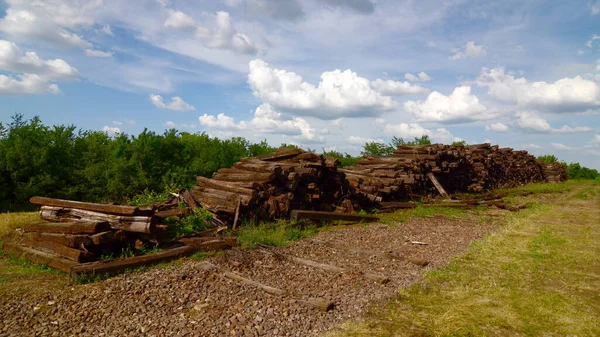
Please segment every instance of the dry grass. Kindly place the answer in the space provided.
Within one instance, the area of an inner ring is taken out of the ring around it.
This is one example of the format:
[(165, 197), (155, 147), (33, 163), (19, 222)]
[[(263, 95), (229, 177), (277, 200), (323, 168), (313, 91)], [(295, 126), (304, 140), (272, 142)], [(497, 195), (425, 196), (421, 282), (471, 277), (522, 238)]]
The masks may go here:
[(37, 212), (18, 212), (16, 213), (0, 213), (0, 239), (1, 239), (13, 233), (16, 228), (21, 225), (38, 220), (39, 220), (39, 216)]
[(370, 313), (359, 323), (346, 323), (340, 330), (332, 332), (329, 336), (545, 336), (600, 336), (600, 277), (600, 251), (598, 244), (600, 237), (600, 190), (598, 186), (570, 183), (568, 195), (556, 195), (551, 200), (534, 203), (530, 209), (507, 217), (505, 227), (482, 241), (474, 243), (465, 255), (455, 258), (445, 269), (429, 271), (423, 281), (407, 289), (402, 289), (396, 298), (384, 307), (373, 307)]

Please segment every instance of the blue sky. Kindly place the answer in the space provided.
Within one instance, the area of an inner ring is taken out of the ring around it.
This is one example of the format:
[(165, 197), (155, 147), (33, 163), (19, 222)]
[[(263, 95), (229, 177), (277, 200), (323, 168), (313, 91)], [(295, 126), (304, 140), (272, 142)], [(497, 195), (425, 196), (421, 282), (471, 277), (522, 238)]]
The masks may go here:
[(183, 131), (207, 133), (219, 137), (243, 136), (256, 142), (266, 138), (271, 144), (292, 143), (313, 149), (330, 149), (357, 154), (366, 140), (386, 142), (393, 136), (412, 138), (427, 133), (434, 141), (448, 143), (462, 138), (469, 143), (487, 142), (529, 151), (534, 154), (553, 154), (561, 159), (600, 169), (600, 1), (510, 1), (262, 0), (184, 1), (154, 0), (124, 1), (108, 0), (6, 0), (0, 3), (0, 121), (6, 122), (15, 111), (30, 117), (37, 115), (47, 124), (74, 124), (82, 128), (135, 134), (146, 128), (160, 132), (172, 127)]

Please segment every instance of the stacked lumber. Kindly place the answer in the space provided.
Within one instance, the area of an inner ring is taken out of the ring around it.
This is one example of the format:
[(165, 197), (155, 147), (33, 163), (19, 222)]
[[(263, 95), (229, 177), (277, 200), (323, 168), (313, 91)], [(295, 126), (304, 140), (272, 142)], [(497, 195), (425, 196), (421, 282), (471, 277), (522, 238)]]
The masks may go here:
[[(41, 220), (26, 224), (19, 228), (20, 235), (14, 242), (4, 243), (4, 252), (27, 258), (33, 262), (42, 264), (74, 274), (97, 272), (110, 272), (161, 261), (201, 250), (227, 249), (236, 243), (229, 238), (220, 238), (215, 236), (225, 228), (219, 227), (203, 233), (195, 233), (199, 237), (181, 238), (177, 241), (168, 242), (164, 245), (167, 249), (156, 254), (100, 261), (100, 257), (120, 257), (125, 252), (132, 252), (136, 250), (160, 248), (166, 231), (166, 226), (159, 225), (161, 219), (167, 216), (170, 204), (160, 205), (158, 213), (154, 208), (90, 203), (41, 197), (32, 197), (29, 202), (40, 207), (39, 213)], [(219, 221), (215, 225), (223, 225)]]
[(264, 156), (242, 159), (231, 168), (223, 168), (214, 173), (212, 179), (197, 176), (197, 185), (190, 191), (195, 201), (222, 219), (236, 226), (241, 212), (245, 217), (257, 220), (265, 219), (287, 218), (293, 209), (325, 211), (348, 211), (349, 204), (340, 207), (347, 192), (346, 179), (337, 170), (338, 161), (334, 158), (303, 151), (298, 149), (282, 149)]
[(568, 178), (566, 170), (564, 165), (560, 163), (540, 163), (542, 166), (544, 176), (546, 182), (553, 183), (559, 183), (564, 181)]
[(357, 166), (345, 168), (341, 170), (345, 174), (353, 193), (375, 203), (405, 200), (415, 196), (420, 196), (440, 194), (447, 198), (447, 193), (480, 192), (501, 188), (508, 188), (545, 180), (542, 169), (535, 157), (524, 151), (514, 151), (510, 148), (501, 148), (487, 144), (463, 146), (436, 144), (421, 146), (399, 146), (390, 157), (378, 157), (368, 156), (358, 161)]

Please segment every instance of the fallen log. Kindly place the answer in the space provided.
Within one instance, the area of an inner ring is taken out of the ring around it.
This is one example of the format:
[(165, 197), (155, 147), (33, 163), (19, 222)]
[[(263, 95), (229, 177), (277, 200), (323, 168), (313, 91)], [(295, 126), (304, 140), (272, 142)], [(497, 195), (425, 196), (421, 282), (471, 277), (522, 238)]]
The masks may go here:
[(78, 209), (66, 208), (50, 206), (42, 206), (40, 210), (40, 216), (43, 220), (59, 222), (88, 221), (86, 222), (108, 222), (112, 229), (151, 234), (154, 230), (156, 225), (152, 217), (140, 216), (122, 216)]
[(379, 205), (381, 210), (385, 210), (404, 209), (408, 209), (415, 208), (418, 206), (414, 203), (408, 202), (380, 202)]
[(31, 233), (26, 233), (22, 236), (30, 240), (37, 241), (52, 242), (61, 245), (73, 248), (78, 248), (82, 246), (90, 246), (93, 242), (91, 236), (85, 235), (68, 234), (52, 233), (41, 233), (33, 232)]
[(30, 199), (30, 203), (40, 206), (50, 206), (68, 208), (75, 208), (85, 210), (105, 213), (117, 215), (132, 216), (151, 216), (154, 211), (150, 208), (141, 208), (134, 206), (111, 205), (107, 204), (100, 204), (58, 199), (35, 196)]
[(25, 240), (21, 244), (44, 252), (53, 254), (62, 258), (76, 262), (87, 262), (95, 260), (95, 254), (77, 249), (57, 244), (52, 242)]
[(448, 194), (443, 187), (439, 182), (433, 173), (428, 173), (427, 176), (433, 184), (440, 194), (443, 197), (447, 199), (449, 197)]
[(237, 239), (234, 237), (225, 237), (221, 238), (207, 237), (193, 237), (189, 238), (183, 238), (178, 241), (187, 246), (193, 247), (199, 250), (205, 252), (210, 251), (225, 250), (237, 245)]
[(55, 222), (39, 221), (27, 224), (26, 224), (21, 227), (24, 232), (62, 233), (65, 234), (91, 234), (109, 230), (111, 227), (109, 223), (105, 221), (101, 222)]
[(247, 196), (250, 198), (255, 198), (257, 195), (257, 191), (253, 189), (246, 188), (233, 184), (229, 182), (221, 181), (210, 179), (200, 176), (196, 178), (197, 185), (201, 187), (206, 187), (215, 189), (224, 190), (230, 192), (234, 192), (238, 194), (242, 194)]
[(316, 211), (300, 210), (291, 210), (291, 219), (308, 219), (313, 220), (334, 221), (338, 220), (345, 221), (350, 221), (357, 222), (362, 221), (367, 222), (378, 221), (379, 217), (375, 216), (359, 215), (350, 214), (346, 214), (331, 212)]
[(255, 182), (259, 183), (271, 181), (275, 178), (275, 174), (271, 173), (261, 173), (250, 172), (246, 173), (236, 173), (234, 174), (230, 173), (224, 174), (226, 173), (216, 173), (213, 175), (213, 179), (222, 181), (231, 182)]
[(53, 254), (42, 251), (29, 247), (23, 245), (6, 243), (3, 246), (3, 251), (8, 254), (11, 254), (25, 258), (29, 260), (34, 263), (43, 264), (53, 268), (68, 272), (72, 266), (76, 265), (76, 262), (63, 258)]

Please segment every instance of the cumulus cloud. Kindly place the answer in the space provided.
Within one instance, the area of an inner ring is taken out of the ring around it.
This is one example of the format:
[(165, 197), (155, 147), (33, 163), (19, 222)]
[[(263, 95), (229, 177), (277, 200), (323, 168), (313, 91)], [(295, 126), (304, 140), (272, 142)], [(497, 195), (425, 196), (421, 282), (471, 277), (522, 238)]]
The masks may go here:
[(109, 36), (114, 36), (114, 33), (113, 33), (110, 25), (109, 24), (105, 24), (99, 31)]
[(170, 9), (166, 9), (168, 16), (163, 25), (168, 28), (183, 29), (190, 29), (197, 28), (198, 24), (192, 17), (181, 11), (176, 10), (168, 8)]
[(112, 57), (114, 53), (112, 52), (106, 52), (98, 50), (90, 49), (86, 49), (85, 52), (86, 55), (91, 57), (104, 58), (108, 58)]
[(294, 114), (315, 116), (324, 119), (336, 119), (342, 117), (379, 116), (382, 112), (394, 110), (398, 105), (391, 98), (373, 89), (370, 81), (359, 76), (350, 70), (325, 72), (321, 75), (321, 82), (316, 86), (303, 81), (302, 77), (293, 72), (270, 68), (268, 64), (261, 60), (252, 60), (249, 65), (250, 71), (248, 77), (248, 82), (255, 96), (276, 109)]
[(264, 104), (255, 109), (254, 118), (249, 121), (241, 121), (236, 123), (234, 119), (222, 113), (216, 116), (205, 114), (199, 117), (200, 124), (204, 126), (222, 131), (239, 131), (246, 130), (261, 134), (281, 134), (291, 136), (295, 139), (313, 142), (320, 142), (325, 139), (321, 134), (329, 133), (324, 129), (319, 132), (310, 125), (305, 119), (298, 117), (287, 119), (280, 113), (274, 110), (272, 106), (268, 104)]
[(56, 84), (51, 84), (45, 79), (35, 74), (19, 74), (21, 75), (12, 76), (0, 75), (0, 95), (12, 95), (35, 94), (43, 94), (47, 93), (52, 94), (59, 94), (61, 91)]
[(117, 135), (121, 133), (120, 129), (117, 127), (104, 126), (102, 130), (108, 134), (112, 136)]
[(175, 128), (177, 126), (174, 122), (170, 121), (166, 121), (164, 124), (164, 126), (171, 128)]
[(6, 15), (0, 21), (0, 31), (15, 37), (40, 40), (52, 43), (61, 47), (71, 47), (92, 48), (91, 44), (74, 32), (81, 27), (88, 27), (94, 24), (93, 12), (100, 5), (102, 1), (87, 1), (74, 3), (66, 0), (42, 1), (20, 0), (7, 0)]
[(112, 121), (112, 124), (115, 125), (119, 126), (123, 124), (123, 122), (119, 121)]
[(538, 149), (542, 148), (542, 147), (536, 144), (530, 144), (532, 143), (523, 145), (524, 148), (529, 149)]
[(377, 142), (378, 143), (383, 143), (385, 142), (381, 139), (375, 139), (367, 137), (353, 136), (349, 136), (346, 140), (349, 144), (356, 145), (363, 145), (367, 143)]
[(573, 148), (568, 146), (561, 143), (552, 143), (550, 144), (554, 149), (561, 150), (572, 150)]
[(418, 138), (424, 135), (429, 136), (433, 141), (437, 142), (446, 143), (450, 143), (456, 139), (448, 130), (444, 128), (440, 128), (433, 130), (427, 129), (416, 123), (403, 123), (395, 125), (391, 124), (386, 125), (383, 130), (385, 135), (389, 137), (395, 136), (407, 139), (412, 139), (416, 137)]
[(369, 14), (374, 12), (375, 8), (375, 3), (371, 0), (323, 0), (322, 2), (327, 5), (334, 7), (347, 8), (351, 9), (359, 13), (365, 14)]
[(539, 133), (552, 133), (556, 134), (577, 133), (581, 133), (590, 132), (594, 130), (589, 127), (572, 127), (565, 125), (559, 128), (552, 128), (551, 126), (545, 119), (535, 112), (524, 111), (516, 114), (517, 120), (516, 118), (515, 124), (518, 128)]
[(421, 72), (416, 75), (414, 75), (410, 73), (406, 73), (404, 78), (410, 82), (423, 82), (430, 81), (431, 79), (426, 73), (422, 72)]
[(170, 102), (166, 104), (164, 103), (163, 99), (160, 95), (152, 94), (148, 97), (152, 104), (159, 108), (164, 109), (176, 111), (192, 111), (196, 109), (193, 106), (185, 102), (184, 100), (177, 96), (172, 97)]
[(488, 131), (492, 131), (502, 133), (504, 133), (508, 131), (508, 126), (505, 125), (505, 124), (498, 122), (497, 123), (493, 123), (490, 125), (485, 126), (485, 130)]
[(487, 119), (491, 117), (487, 112), (487, 108), (482, 104), (476, 96), (471, 94), (471, 86), (456, 87), (450, 95), (446, 96), (436, 91), (432, 92), (425, 101), (406, 101), (404, 104), (404, 109), (415, 116), (418, 121), (455, 122), (462, 122)]
[(468, 58), (475, 58), (482, 57), (487, 55), (487, 46), (483, 45), (478, 45), (472, 41), (468, 41), (464, 47), (451, 50), (454, 54), (449, 58), (452, 60), (456, 60)]
[(391, 96), (398, 96), (416, 94), (426, 94), (430, 92), (430, 90), (426, 88), (417, 85), (413, 85), (408, 82), (404, 82), (389, 80), (375, 79), (377, 80), (372, 81), (371, 85), (375, 90), (384, 95)]
[(600, 1), (596, 1), (595, 3), (591, 4), (590, 8), (591, 12), (592, 15), (596, 15), (596, 14), (600, 13)]
[(488, 69), (484, 68), (475, 83), (480, 86), (488, 88), (489, 95), (499, 100), (509, 102), (528, 107), (538, 107), (560, 112), (565, 111), (576, 111), (583, 110), (600, 106), (600, 85), (593, 81), (584, 79), (579, 76), (572, 78), (564, 78), (552, 83), (542, 81), (536, 82), (530, 82), (524, 78), (515, 78), (512, 74), (507, 74), (503, 68)]

